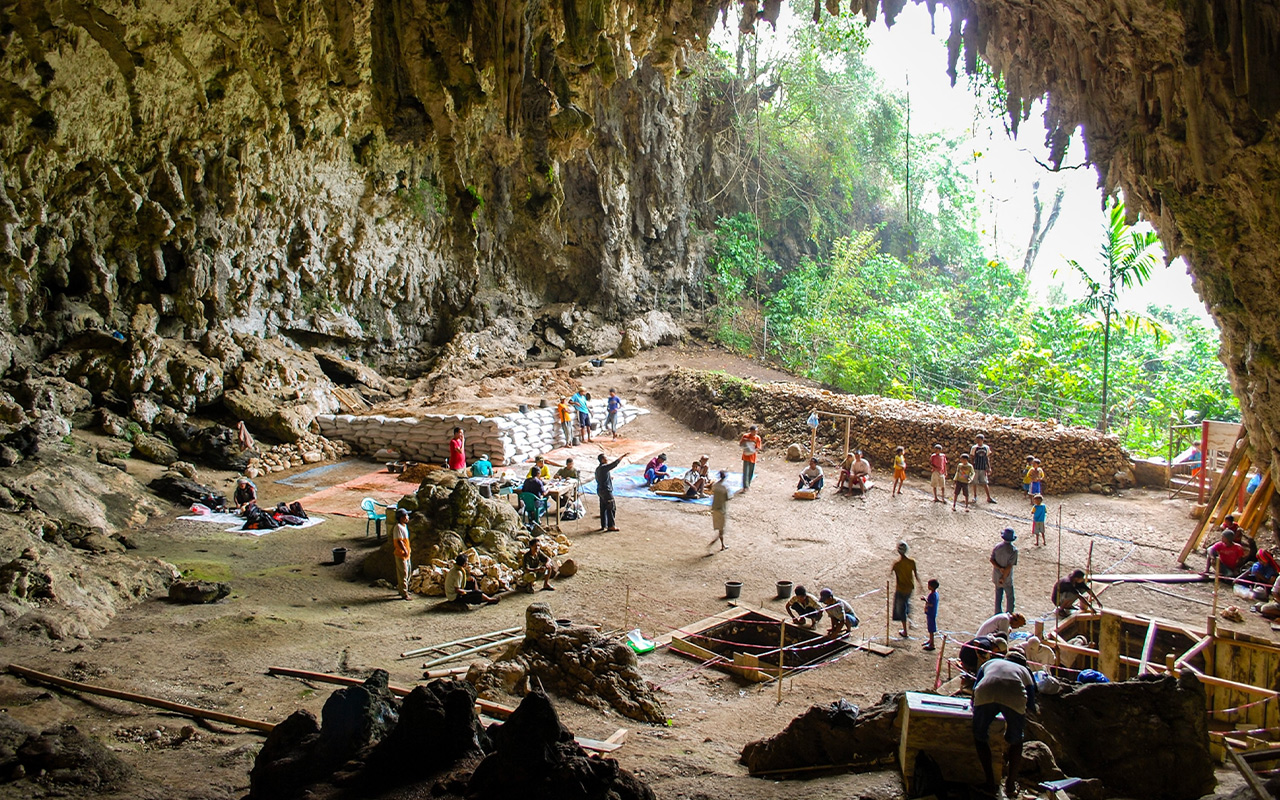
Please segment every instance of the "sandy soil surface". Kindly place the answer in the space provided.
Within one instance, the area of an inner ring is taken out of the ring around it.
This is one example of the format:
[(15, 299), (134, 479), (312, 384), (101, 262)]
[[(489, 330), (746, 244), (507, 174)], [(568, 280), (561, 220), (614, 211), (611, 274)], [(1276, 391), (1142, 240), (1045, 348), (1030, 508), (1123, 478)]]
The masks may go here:
[[(1060, 542), (1063, 571), (1084, 564), (1091, 547), (1097, 572), (1169, 572), (1190, 530), (1189, 503), (1158, 492), (1132, 491), (1117, 499), (1089, 495), (1051, 496), (1049, 547), (1031, 547), (1028, 504), (1005, 488), (968, 514), (931, 501), (927, 486), (914, 477), (900, 498), (878, 488), (864, 501), (827, 496), (814, 503), (790, 500), (798, 467), (781, 459), (783, 445), (765, 432), (766, 446), (752, 489), (730, 502), (729, 550), (712, 553), (710, 515), (704, 507), (634, 499), (618, 500), (620, 533), (595, 533), (595, 517), (564, 524), (582, 571), (535, 599), (551, 603), (557, 616), (599, 623), (610, 630), (639, 627), (650, 637), (724, 610), (724, 581), (743, 581), (743, 603), (781, 610), (774, 584), (780, 578), (833, 590), (853, 602), (867, 635), (885, 636), (885, 588), (897, 541), (908, 540), (922, 577), (941, 580), (941, 628), (964, 637), (993, 611), (988, 553), (1007, 524), (1019, 531), (1018, 607), (1033, 618), (1048, 618)], [(318, 714), (331, 687), (265, 675), (271, 664), (363, 676), (372, 668), (387, 668), (395, 684), (410, 685), (421, 676), (421, 659), (398, 659), (404, 650), (522, 624), (527, 595), (464, 614), (434, 612), (435, 598), (403, 602), (358, 576), (358, 562), (375, 544), (362, 519), (332, 517), (321, 526), (252, 538), (223, 532), (215, 526), (162, 519), (136, 535), (143, 555), (163, 557), (199, 577), (231, 581), (233, 595), (214, 606), (176, 606), (156, 597), (133, 608), (91, 640), (10, 647), (6, 659), (56, 674), (275, 722), (301, 707)], [(752, 684), (662, 651), (640, 661), (670, 714), (669, 726), (646, 726), (566, 702), (558, 704), (565, 721), (577, 734), (602, 739), (621, 726), (633, 731), (617, 760), (649, 780), (661, 798), (893, 797), (901, 791), (896, 773), (849, 775), (778, 784), (748, 777), (736, 760), (744, 743), (777, 732), (809, 705), (844, 698), (865, 706), (888, 691), (932, 687), (936, 661), (914, 638), (891, 640), (895, 652), (888, 658), (859, 652), (785, 682), (780, 704), (774, 686)], [(199, 726), (193, 738), (177, 741), (189, 720), (112, 700), (51, 693), (7, 676), (0, 677), (0, 705), (16, 718), (41, 728), (67, 720), (105, 741), (143, 776), (122, 797), (233, 798), (243, 796), (261, 736), (219, 725)], [(644, 395), (648, 379), (675, 364), (726, 370), (767, 380), (790, 377), (711, 349), (665, 349), (606, 367), (583, 382), (594, 393), (616, 388), (626, 400), (653, 408)], [(668, 442), (675, 465), (710, 453), (713, 468), (738, 465), (737, 444), (692, 432), (656, 410), (627, 427), (627, 436)], [(1127, 585), (1103, 594), (1106, 605), (1203, 625), (1212, 591), (1205, 585), (1161, 587), (1185, 600)], [(263, 501), (290, 500), (374, 468), (353, 461), (300, 486), (261, 481)], [(27, 783), (0, 788), (1, 797), (32, 797)], [(336, 546), (351, 549), (347, 564), (327, 565)], [(1013, 469), (1015, 456), (998, 454), (994, 469)], [(1246, 614), (1245, 629), (1269, 634), (1256, 617)], [(873, 465), (880, 487), (891, 484), (881, 465)], [(1055, 526), (1060, 508), (1063, 528), (1061, 542)]]

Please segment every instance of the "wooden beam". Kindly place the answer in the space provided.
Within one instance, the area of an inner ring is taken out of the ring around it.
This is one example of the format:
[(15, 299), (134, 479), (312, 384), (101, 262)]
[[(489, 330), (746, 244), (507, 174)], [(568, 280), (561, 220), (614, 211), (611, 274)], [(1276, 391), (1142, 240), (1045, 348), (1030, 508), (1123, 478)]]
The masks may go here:
[[(346, 676), (275, 666), (270, 666), (266, 672), (270, 675), (292, 677), (319, 682), (348, 686), (362, 686), (366, 681), (362, 679)], [(393, 695), (401, 697), (407, 696), (412, 689), (389, 684), (388, 689)]]
[(1208, 582), (1210, 578), (1207, 574), (1196, 572), (1182, 572), (1169, 574), (1144, 574), (1140, 573), (1095, 575), (1091, 580), (1096, 583), (1131, 582), (1158, 583), (1167, 584), (1196, 583)]
[(1212, 645), (1214, 638), (1212, 635), (1206, 635), (1201, 639), (1190, 649), (1181, 656), (1176, 659), (1174, 663), (1175, 668), (1180, 668), (1206, 648)]
[(1155, 620), (1152, 620), (1148, 627), (1141, 655), (1138, 666), (1138, 675), (1142, 675), (1148, 671), (1149, 663), (1157, 632), (1157, 624)]
[[(1194, 528), (1192, 533), (1178, 557), (1178, 564), (1185, 564), (1187, 558), (1199, 543), (1205, 530), (1211, 521), (1212, 513), (1216, 505), (1227, 485), (1229, 476), (1233, 474), (1243, 456), (1246, 449), (1246, 439), (1238, 438), (1224, 467), (1221, 477), (1214, 483), (1205, 512)], [(1207, 467), (1207, 454), (1202, 452), (1202, 473)], [(1240, 437), (1244, 436), (1244, 425), (1240, 429)]]
[(163, 709), (199, 719), (207, 719), (268, 733), (275, 727), (273, 723), (223, 713), (182, 704), (144, 695), (79, 682), (54, 676), (15, 664), (8, 664), (8, 672), (34, 682), (69, 690), (112, 698)]
[(1258, 800), (1272, 800), (1272, 796), (1258, 776), (1233, 748), (1227, 747), (1226, 754), (1244, 778)]
[(1114, 612), (1103, 610), (1101, 617), (1098, 640), (1099, 661), (1097, 669), (1112, 681), (1122, 680), (1119, 674), (1121, 639), (1123, 627), (1122, 615)]
[(1280, 697), (1280, 692), (1265, 688), (1237, 682), (1202, 673), (1188, 665), (1183, 668), (1189, 670), (1204, 684), (1229, 689), (1246, 694), (1268, 697)]

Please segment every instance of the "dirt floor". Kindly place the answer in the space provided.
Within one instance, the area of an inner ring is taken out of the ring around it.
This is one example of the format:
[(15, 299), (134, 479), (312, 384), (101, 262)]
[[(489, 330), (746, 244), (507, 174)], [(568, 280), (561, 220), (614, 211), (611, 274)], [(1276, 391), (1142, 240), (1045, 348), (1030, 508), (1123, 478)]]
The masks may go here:
[[(618, 500), (620, 533), (596, 533), (595, 517), (564, 524), (581, 572), (534, 599), (551, 603), (556, 615), (620, 630), (638, 627), (651, 637), (726, 609), (725, 581), (743, 581), (742, 602), (782, 610), (774, 598), (777, 579), (831, 589), (854, 604), (866, 634), (885, 637), (885, 585), (898, 540), (909, 542), (922, 577), (941, 580), (941, 628), (964, 637), (994, 610), (988, 555), (1006, 524), (1019, 531), (1018, 607), (1033, 618), (1049, 618), (1060, 543), (1063, 571), (1083, 565), (1091, 547), (1095, 572), (1169, 572), (1191, 528), (1188, 500), (1167, 500), (1164, 492), (1132, 491), (1116, 498), (1050, 495), (1050, 546), (1031, 547), (1028, 503), (1008, 489), (995, 489), (996, 504), (981, 503), (969, 514), (932, 501), (926, 484), (912, 477), (903, 496), (890, 498), (884, 465), (875, 465), (878, 486), (865, 501), (826, 496), (814, 503), (791, 500), (798, 467), (780, 457), (787, 442), (767, 440), (754, 485), (730, 504), (729, 550), (712, 553), (710, 512), (704, 507), (634, 499)], [(404, 650), (522, 624), (526, 594), (464, 614), (435, 612), (436, 598), (403, 602), (358, 576), (359, 560), (376, 545), (362, 519), (331, 517), (322, 526), (255, 537), (224, 533), (216, 526), (172, 520), (174, 514), (135, 534), (142, 555), (162, 557), (198, 577), (231, 582), (232, 597), (210, 606), (178, 606), (156, 597), (129, 610), (90, 640), (10, 646), (5, 659), (60, 675), (276, 722), (300, 707), (318, 713), (332, 687), (265, 675), (271, 665), (364, 676), (373, 667), (388, 669), (395, 684), (411, 685), (421, 677), (421, 659), (398, 659)], [(736, 760), (744, 743), (777, 732), (809, 705), (843, 698), (865, 706), (891, 690), (932, 687), (936, 661), (914, 629), (910, 640), (893, 639), (888, 658), (859, 652), (785, 682), (780, 705), (775, 686), (752, 684), (663, 651), (642, 657), (641, 665), (669, 712), (670, 725), (649, 727), (568, 703), (558, 704), (566, 724), (579, 735), (602, 739), (621, 726), (633, 732), (614, 757), (649, 781), (661, 798), (895, 797), (902, 791), (895, 772), (777, 783), (748, 777)], [(0, 708), (36, 728), (69, 721), (111, 746), (142, 776), (121, 797), (237, 798), (247, 793), (249, 768), (263, 737), (220, 725), (199, 726), (193, 738), (178, 740), (189, 720), (121, 702), (46, 691), (6, 675), (0, 678)], [(713, 350), (665, 349), (605, 367), (583, 382), (595, 394), (615, 387), (627, 401), (654, 408), (643, 394), (649, 378), (676, 364), (721, 369), (765, 379), (789, 377)], [(676, 466), (710, 453), (712, 466), (738, 468), (737, 444), (691, 432), (656, 410), (626, 428), (627, 436), (673, 443), (668, 453)], [(1130, 585), (1107, 590), (1106, 605), (1203, 626), (1212, 592), (1206, 584), (1162, 587), (1182, 600)], [(373, 469), (357, 460), (291, 486), (263, 479), (259, 491), (265, 503), (290, 500)], [(1, 797), (43, 796), (29, 782), (0, 786)], [(1023, 454), (994, 454), (994, 469), (1015, 469)], [(1256, 616), (1246, 614), (1245, 627), (1255, 634), (1271, 633)], [(351, 550), (345, 565), (328, 564), (337, 545)]]

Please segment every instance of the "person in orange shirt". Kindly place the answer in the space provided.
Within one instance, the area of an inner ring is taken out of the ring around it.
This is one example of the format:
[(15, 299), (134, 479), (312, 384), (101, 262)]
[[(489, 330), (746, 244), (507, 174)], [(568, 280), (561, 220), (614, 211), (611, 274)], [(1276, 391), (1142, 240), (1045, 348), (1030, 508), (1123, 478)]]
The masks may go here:
[(409, 517), (408, 509), (401, 508), (396, 510), (396, 524), (391, 533), (396, 572), (397, 586), (401, 599), (410, 600), (411, 596), (409, 592), (409, 579), (411, 572), (411, 551), (407, 524)]
[(757, 426), (751, 425), (748, 431), (740, 437), (739, 443), (742, 451), (743, 473), (743, 489), (748, 489), (753, 479), (758, 453), (762, 447), (763, 442), (759, 435)]

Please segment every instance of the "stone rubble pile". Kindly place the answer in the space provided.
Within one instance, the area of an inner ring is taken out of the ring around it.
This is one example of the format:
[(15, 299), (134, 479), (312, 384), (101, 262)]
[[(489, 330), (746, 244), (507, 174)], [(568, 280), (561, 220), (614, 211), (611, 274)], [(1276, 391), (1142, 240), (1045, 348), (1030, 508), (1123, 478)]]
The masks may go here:
[(346, 442), (332, 440), (318, 434), (308, 432), (303, 434), (296, 442), (280, 444), (265, 449), (259, 445), (260, 456), (250, 459), (245, 472), (248, 477), (254, 478), (264, 474), (274, 473), (300, 466), (341, 459), (350, 454), (352, 449)]
[[(468, 462), (486, 453), (497, 466), (518, 463), (567, 444), (556, 420), (556, 408), (530, 408), (527, 413), (515, 412), (496, 417), (483, 417), (475, 415), (421, 415), (413, 417), (396, 417), (384, 415), (317, 415), (316, 421), (323, 436), (345, 442), (359, 452), (371, 454), (381, 449), (394, 449), (407, 458), (423, 461), (444, 462), (447, 458), (454, 427), (464, 428)], [(588, 404), (599, 434), (606, 417), (606, 399), (594, 399)], [(627, 404), (618, 413), (619, 428), (649, 411)]]
[[(484, 577), (479, 578), (480, 591), (491, 595), (513, 590), (518, 585), (519, 569), (503, 563), (489, 555), (480, 552), (473, 547), (465, 551), (473, 570), (477, 564)], [(453, 562), (436, 558), (414, 568), (409, 587), (411, 592), (428, 596), (444, 596), (443, 584), (445, 576)], [(570, 540), (564, 534), (549, 534), (538, 537), (541, 550), (553, 559), (559, 559), (570, 550)]]

